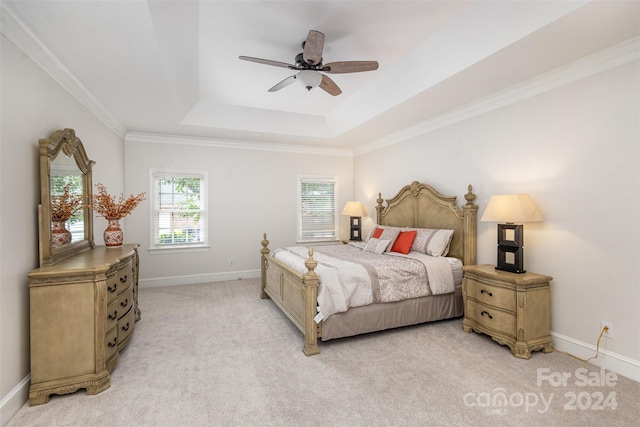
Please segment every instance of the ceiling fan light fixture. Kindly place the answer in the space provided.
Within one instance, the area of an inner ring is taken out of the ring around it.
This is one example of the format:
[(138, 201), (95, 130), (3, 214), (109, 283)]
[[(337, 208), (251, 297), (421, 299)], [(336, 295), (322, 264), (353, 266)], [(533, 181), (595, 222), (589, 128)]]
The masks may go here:
[(296, 75), (296, 79), (309, 91), (313, 88), (315, 88), (319, 86), (322, 80), (322, 75), (318, 72), (314, 70), (302, 70)]

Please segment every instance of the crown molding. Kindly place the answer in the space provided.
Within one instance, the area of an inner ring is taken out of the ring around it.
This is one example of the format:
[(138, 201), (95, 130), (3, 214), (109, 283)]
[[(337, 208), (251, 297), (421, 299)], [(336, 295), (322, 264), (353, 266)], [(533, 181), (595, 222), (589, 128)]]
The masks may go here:
[(3, 34), (59, 84), (117, 135), (123, 139), (126, 134), (127, 130), (88, 90), (57, 58), (48, 48), (22, 21), (9, 5), (2, 2), (0, 6), (0, 32)]
[(353, 157), (353, 151), (350, 149), (346, 149), (326, 147), (271, 143), (264, 143), (251, 141), (233, 140), (225, 140), (210, 138), (148, 133), (138, 132), (128, 132), (125, 137), (125, 144), (131, 143), (162, 144), (180, 145), (203, 146), (218, 148), (262, 151), (281, 152), (300, 154), (323, 155), (341, 157)]
[(635, 37), (624, 42), (576, 61), (572, 63), (496, 93), (480, 100), (436, 116), (420, 123), (361, 146), (354, 149), (354, 157), (394, 145), (448, 126), (524, 100), (569, 84), (618, 67), (640, 60), (640, 37)]

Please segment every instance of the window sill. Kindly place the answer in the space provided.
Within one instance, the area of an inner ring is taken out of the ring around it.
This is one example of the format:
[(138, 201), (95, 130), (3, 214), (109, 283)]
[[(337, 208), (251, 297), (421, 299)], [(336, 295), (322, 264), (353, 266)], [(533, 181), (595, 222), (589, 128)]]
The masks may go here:
[(209, 245), (197, 246), (186, 246), (173, 245), (169, 247), (151, 247), (146, 250), (152, 255), (168, 254), (183, 253), (188, 253), (207, 252), (210, 247)]

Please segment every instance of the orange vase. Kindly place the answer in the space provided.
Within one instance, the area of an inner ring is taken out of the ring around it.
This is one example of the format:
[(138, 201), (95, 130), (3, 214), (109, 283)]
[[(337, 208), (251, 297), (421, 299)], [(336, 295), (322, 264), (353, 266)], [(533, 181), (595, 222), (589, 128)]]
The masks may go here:
[(120, 247), (123, 243), (124, 233), (119, 223), (119, 219), (111, 219), (107, 218), (108, 225), (103, 235), (106, 247), (111, 248)]

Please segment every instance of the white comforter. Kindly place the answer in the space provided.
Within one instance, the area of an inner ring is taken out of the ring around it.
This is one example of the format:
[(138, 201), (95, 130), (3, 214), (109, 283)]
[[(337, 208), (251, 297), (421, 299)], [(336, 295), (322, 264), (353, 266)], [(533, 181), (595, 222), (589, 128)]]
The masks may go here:
[[(314, 259), (319, 263), (316, 272), (319, 276), (318, 303), (321, 318), (327, 318), (333, 314), (345, 311), (349, 308), (383, 302), (388, 302), (453, 292), (455, 287), (451, 265), (445, 257), (432, 257), (414, 251), (406, 255), (396, 253), (385, 253), (381, 255), (363, 251), (363, 243), (351, 243), (347, 245), (323, 246), (314, 248)], [(304, 262), (308, 257), (308, 247), (289, 247), (275, 250), (273, 256), (298, 272), (303, 273), (307, 272)]]

